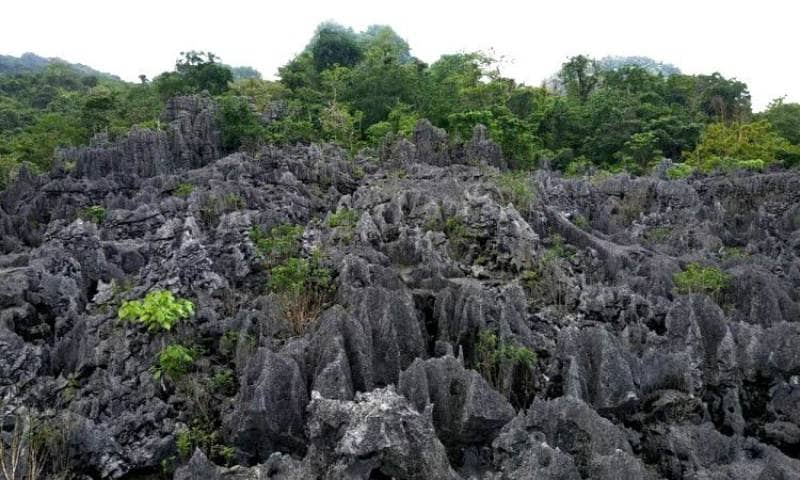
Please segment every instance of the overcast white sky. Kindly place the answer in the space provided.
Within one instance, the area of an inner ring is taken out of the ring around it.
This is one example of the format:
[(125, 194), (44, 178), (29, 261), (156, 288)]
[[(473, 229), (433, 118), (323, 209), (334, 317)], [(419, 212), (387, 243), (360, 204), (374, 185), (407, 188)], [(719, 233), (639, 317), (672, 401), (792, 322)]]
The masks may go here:
[(304, 48), (318, 23), (331, 19), (360, 30), (371, 24), (389, 24), (411, 44), (413, 54), (430, 63), (443, 53), (491, 49), (509, 59), (502, 73), (535, 86), (555, 71), (567, 57), (583, 52), (598, 57), (609, 55), (643, 55), (676, 65), (687, 73), (709, 73), (717, 71), (748, 83), (756, 110), (777, 96), (788, 95), (790, 101), (800, 101), (800, 64), (798, 60), (800, 3), (795, 0), (672, 0), (666, 3), (643, 0), (550, 0), (546, 2), (493, 0), (472, 1), (398, 0), (392, 2), (343, 0), (317, 1), (300, 0), (260, 1), (226, 0), (127, 0), (3, 0), (0, 9), (0, 53), (16, 55), (29, 51), (46, 56), (56, 56), (135, 80), (141, 72), (151, 77), (172, 67), (180, 50), (212, 50), (228, 64), (254, 66), (270, 79), (279, 67)]

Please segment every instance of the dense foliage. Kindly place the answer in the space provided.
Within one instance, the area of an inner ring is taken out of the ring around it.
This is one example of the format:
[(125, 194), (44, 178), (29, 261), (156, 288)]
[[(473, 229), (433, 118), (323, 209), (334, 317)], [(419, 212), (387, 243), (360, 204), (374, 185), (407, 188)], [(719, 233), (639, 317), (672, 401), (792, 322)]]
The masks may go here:
[(163, 330), (169, 331), (181, 320), (188, 318), (195, 311), (192, 302), (186, 299), (175, 297), (169, 290), (157, 290), (149, 293), (141, 300), (124, 301), (117, 312), (120, 320), (142, 323), (151, 331)]
[(152, 372), (155, 379), (159, 380), (166, 377), (173, 381), (179, 380), (182, 376), (186, 374), (197, 356), (196, 352), (191, 349), (179, 344), (170, 344), (165, 347), (159, 352), (157, 365), (153, 367)]
[(714, 267), (706, 267), (696, 263), (690, 263), (683, 271), (675, 273), (673, 277), (677, 293), (687, 294), (696, 293), (705, 293), (714, 296), (719, 295), (723, 290), (727, 288), (730, 282), (730, 275)]
[(792, 165), (800, 161), (800, 105), (777, 100), (762, 114), (752, 115), (747, 84), (719, 75), (684, 75), (677, 68), (642, 57), (606, 58), (599, 61), (581, 55), (568, 59), (554, 77), (536, 88), (501, 76), (494, 59), (482, 53), (448, 53), (429, 65), (412, 56), (409, 44), (387, 26), (373, 26), (360, 33), (330, 22), (320, 25), (306, 48), (279, 70), (278, 81), (264, 80), (254, 68), (225, 66), (212, 52), (184, 52), (173, 70), (134, 85), (55, 61), (27, 73), (0, 75), (0, 189), (23, 164), (35, 172), (51, 168), (54, 148), (86, 144), (94, 134), (103, 132), (112, 137), (125, 133), (133, 125), (159, 129), (158, 116), (166, 100), (173, 95), (207, 92), (219, 101), (223, 146), (227, 151), (254, 150), (264, 144), (327, 141), (338, 143), (352, 151), (377, 146), (388, 136), (410, 136), (417, 120), (424, 117), (450, 133), (453, 143), (468, 140), (475, 125), (481, 122), (516, 168), (531, 169), (546, 161), (550, 166), (575, 175), (591, 170), (646, 172), (664, 156), (703, 171), (734, 168), (757, 168), (775, 163)]

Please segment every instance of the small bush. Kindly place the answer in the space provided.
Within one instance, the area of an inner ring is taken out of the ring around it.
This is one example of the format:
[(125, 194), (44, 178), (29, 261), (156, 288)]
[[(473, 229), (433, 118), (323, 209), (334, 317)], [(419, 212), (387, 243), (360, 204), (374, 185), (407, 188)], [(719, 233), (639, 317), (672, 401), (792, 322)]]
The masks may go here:
[(223, 201), (224, 205), (227, 210), (237, 210), (241, 209), (245, 207), (245, 203), (241, 196), (236, 193), (230, 193), (225, 196)]
[(743, 247), (723, 247), (720, 251), (720, 256), (724, 259), (740, 259), (750, 257)]
[(168, 331), (172, 329), (176, 323), (189, 317), (194, 311), (193, 304), (188, 300), (175, 297), (171, 292), (164, 290), (157, 290), (147, 294), (143, 300), (124, 301), (119, 309), (118, 314), (119, 319), (125, 321), (132, 321), (144, 324), (149, 331), (163, 330)]
[(582, 176), (587, 175), (592, 168), (591, 162), (584, 156), (580, 156), (566, 164), (564, 171), (564, 176), (570, 178), (574, 178)]
[(672, 166), (666, 170), (666, 175), (670, 180), (674, 180), (683, 179), (688, 177), (695, 172), (695, 168), (689, 164), (683, 163), (677, 163)]
[(531, 269), (525, 270), (520, 273), (520, 283), (525, 288), (531, 305), (536, 308), (551, 306), (566, 310), (569, 292), (569, 274), (567, 260), (575, 254), (565, 246), (560, 236), (554, 234), (551, 239), (552, 245), (543, 252)]
[(329, 214), (326, 220), (326, 225), (331, 228), (344, 227), (354, 227), (359, 219), (358, 213), (354, 210), (343, 208), (334, 213), (329, 213)]
[(797, 154), (797, 147), (792, 145), (784, 138), (779, 135), (766, 120), (758, 120), (753, 122), (713, 123), (706, 126), (694, 151), (684, 154), (686, 162), (705, 172), (716, 170), (726, 171), (743, 168), (760, 170), (769, 165), (785, 160)]
[(224, 210), (223, 206), (223, 202), (218, 196), (209, 195), (204, 197), (199, 212), (201, 222), (205, 225), (210, 227), (216, 224)]
[(534, 195), (529, 176), (527, 172), (517, 171), (508, 171), (496, 177), (495, 181), (503, 201), (512, 203), (520, 212), (528, 212), (534, 199)]
[(202, 450), (209, 459), (213, 461), (221, 461), (226, 465), (230, 464), (236, 451), (232, 448), (221, 443), (220, 435), (216, 428), (206, 421), (202, 421), (195, 419), (190, 427), (181, 430), (177, 432), (175, 438), (176, 448), (181, 459), (188, 459), (194, 447)]
[(101, 224), (105, 220), (106, 216), (106, 212), (105, 208), (99, 205), (92, 205), (81, 210), (79, 217), (85, 221), (89, 221), (96, 224)]
[(574, 256), (574, 252), (571, 252), (569, 248), (565, 245), (562, 237), (558, 234), (553, 234), (550, 238), (551, 245), (544, 251), (543, 260), (548, 261), (558, 258), (562, 258), (566, 259)]
[(462, 257), (468, 253), (472, 242), (471, 240), (473, 236), (466, 225), (458, 217), (448, 217), (445, 221), (443, 231), (448, 239), (450, 249), (450, 253), (456, 257)]
[[(514, 345), (498, 340), (496, 332), (489, 330), (479, 332), (475, 348), (475, 367), (484, 378), (499, 391), (509, 398), (513, 397), (521, 402), (513, 403), (524, 403), (532, 394), (533, 384), (531, 371), (537, 360), (536, 354), (526, 347)], [(523, 391), (514, 392), (515, 387)]]
[(669, 227), (652, 227), (647, 230), (644, 234), (644, 238), (649, 241), (656, 243), (661, 243), (668, 239), (672, 232), (672, 229)]
[(185, 198), (191, 194), (194, 189), (194, 185), (187, 183), (179, 183), (175, 188), (172, 193), (176, 196)]
[(766, 163), (762, 160), (758, 159), (752, 160), (743, 160), (737, 161), (733, 163), (733, 168), (747, 170), (756, 172), (761, 171), (766, 167)]
[(704, 267), (697, 263), (690, 263), (682, 272), (674, 273), (673, 278), (677, 293), (685, 294), (698, 293), (704, 293), (716, 297), (725, 289), (729, 286), (731, 276), (715, 267)]
[(584, 230), (588, 228), (589, 226), (589, 221), (582, 215), (578, 214), (578, 215), (573, 216), (572, 221), (573, 224), (579, 228)]
[(165, 376), (173, 381), (177, 381), (186, 374), (196, 358), (197, 352), (194, 350), (178, 344), (171, 344), (162, 349), (158, 356), (158, 364), (153, 369), (153, 375), (156, 380), (159, 380)]
[(268, 289), (279, 296), (283, 312), (294, 334), (303, 335), (315, 320), (332, 293), (332, 284), (330, 271), (322, 265), (321, 254), (316, 250), (310, 259), (291, 257), (271, 269), (269, 274)]
[(184, 429), (176, 433), (175, 440), (176, 447), (179, 456), (183, 459), (188, 459), (191, 452), (192, 443), (190, 429)]
[(338, 233), (337, 234), (342, 241), (348, 244), (352, 241), (354, 234), (356, 225), (359, 219), (359, 215), (357, 211), (345, 208), (333, 213), (329, 214), (326, 220), (326, 224), (328, 227), (338, 229)]
[(302, 226), (287, 224), (283, 224), (274, 227), (265, 233), (257, 226), (251, 229), (249, 235), (257, 250), (264, 259), (268, 266), (276, 265), (299, 253), (301, 245), (300, 241), (304, 230)]
[(210, 380), (212, 392), (228, 396), (235, 393), (236, 381), (233, 373), (230, 369), (225, 369), (214, 374)]

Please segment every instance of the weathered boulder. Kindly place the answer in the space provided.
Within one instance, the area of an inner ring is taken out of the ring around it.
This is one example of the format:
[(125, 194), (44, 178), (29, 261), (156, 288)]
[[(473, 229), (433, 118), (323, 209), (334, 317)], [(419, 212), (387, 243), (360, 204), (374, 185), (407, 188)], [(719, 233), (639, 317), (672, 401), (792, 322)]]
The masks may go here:
[(497, 433), (514, 415), (514, 410), (505, 398), (488, 384), (479, 373), (464, 368), (462, 361), (451, 356), (423, 360), (418, 359), (400, 375), (399, 390), (419, 412), (425, 411), (429, 405), (433, 407), (433, 421), (439, 438), (447, 447), (456, 447), (466, 445), (480, 445), (489, 443)]
[[(633, 455), (633, 450), (624, 431), (599, 415), (586, 404), (579, 400), (564, 397), (548, 401), (536, 400), (525, 415), (520, 414), (505, 426), (493, 444), (496, 465), (502, 472), (512, 471), (521, 474), (528, 472), (554, 477), (564, 474), (566, 478), (576, 478), (574, 471), (575, 467), (582, 478), (646, 478), (644, 464)], [(536, 465), (525, 459), (529, 456), (542, 459), (545, 465)]]
[(234, 410), (226, 421), (226, 428), (235, 445), (253, 460), (265, 460), (272, 453), (276, 451), (303, 453), (305, 447), (305, 407), (308, 401), (308, 394), (303, 376), (295, 360), (285, 355), (273, 352), (265, 348), (261, 348), (249, 358), (239, 381), (240, 389)]
[(432, 420), (432, 408), (428, 408), (421, 413), (417, 411), (390, 386), (367, 393), (357, 395), (354, 401), (327, 400), (313, 392), (309, 408), (309, 453), (305, 461), (319, 468), (319, 478), (330, 479), (368, 479), (380, 475), (402, 479), (455, 479), (460, 478), (451, 468), (443, 446), (437, 438)]

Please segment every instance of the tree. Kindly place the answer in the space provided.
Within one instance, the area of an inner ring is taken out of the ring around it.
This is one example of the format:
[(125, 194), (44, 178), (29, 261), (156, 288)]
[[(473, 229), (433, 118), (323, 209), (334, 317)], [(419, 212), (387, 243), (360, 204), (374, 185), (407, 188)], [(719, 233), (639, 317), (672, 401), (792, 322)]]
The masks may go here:
[(577, 98), (582, 102), (586, 101), (591, 93), (600, 82), (600, 70), (596, 61), (583, 55), (571, 57), (567, 62), (565, 62), (562, 66), (558, 76), (568, 94)]
[(345, 105), (332, 102), (321, 113), (321, 119), (322, 132), (325, 139), (333, 141), (349, 149), (353, 148), (355, 144), (357, 133), (357, 127), (361, 120), (362, 116), (361, 112), (350, 113), (349, 109)]
[(239, 66), (237, 67), (228, 67), (231, 71), (233, 76), (233, 80), (235, 81), (247, 79), (255, 79), (259, 80), (263, 77), (260, 72), (254, 68), (249, 66)]
[(740, 168), (755, 168), (772, 164), (781, 160), (794, 161), (798, 154), (798, 148), (791, 145), (787, 140), (776, 133), (765, 119), (750, 123), (714, 123), (707, 126), (701, 135), (701, 139), (694, 151), (687, 155), (687, 163), (702, 171), (721, 170)]
[(619, 158), (629, 171), (640, 174), (646, 172), (658, 158), (662, 155), (662, 151), (658, 147), (658, 138), (652, 131), (634, 133), (624, 144), (619, 153)]
[(352, 30), (331, 22), (321, 24), (318, 28), (315, 35), (307, 49), (311, 54), (317, 71), (320, 72), (335, 65), (346, 67), (352, 67), (361, 59), (361, 53), (356, 36)]
[(218, 58), (212, 52), (190, 51), (181, 53), (182, 57), (176, 61), (175, 72), (167, 72), (158, 76), (154, 81), (157, 90), (163, 100), (179, 94), (193, 94), (205, 91), (212, 95), (219, 95), (226, 91), (229, 83), (233, 81), (233, 74), (228, 67), (218, 62)]
[(398, 102), (415, 106), (419, 89), (420, 72), (418, 63), (403, 63), (400, 56), (402, 52), (394, 43), (386, 41), (377, 41), (372, 43), (369, 49), (365, 52), (363, 60), (353, 68), (350, 78), (350, 90), (342, 97), (356, 109), (363, 112), (365, 124), (369, 125), (385, 120), (388, 114)]
[(424, 76), (424, 91), (419, 103), (422, 115), (436, 125), (448, 128), (448, 119), (451, 114), (481, 109), (475, 106), (468, 108), (464, 100), (465, 92), (478, 86), (481, 80), (488, 76), (488, 68), (494, 60), (478, 52), (447, 55), (444, 55), (427, 69)]
[(15, 153), (20, 162), (30, 162), (45, 172), (52, 166), (53, 153), (56, 147), (77, 146), (87, 141), (88, 137), (86, 130), (81, 126), (75, 117), (58, 113), (47, 113), (38, 117), (35, 123), (11, 139), (9, 143), (11, 151)]
[(264, 141), (265, 129), (254, 109), (251, 100), (247, 97), (227, 95), (217, 98), (222, 148), (228, 152), (233, 152), (243, 148), (253, 153)]
[(785, 103), (783, 98), (779, 98), (772, 101), (769, 105), (766, 111), (762, 113), (759, 117), (768, 121), (779, 134), (795, 145), (800, 145), (800, 104), (796, 103)]
[(696, 84), (699, 100), (699, 108), (708, 118), (714, 121), (730, 123), (746, 121), (751, 115), (750, 93), (746, 84), (735, 79), (727, 79), (717, 72), (710, 75), (698, 75)]

